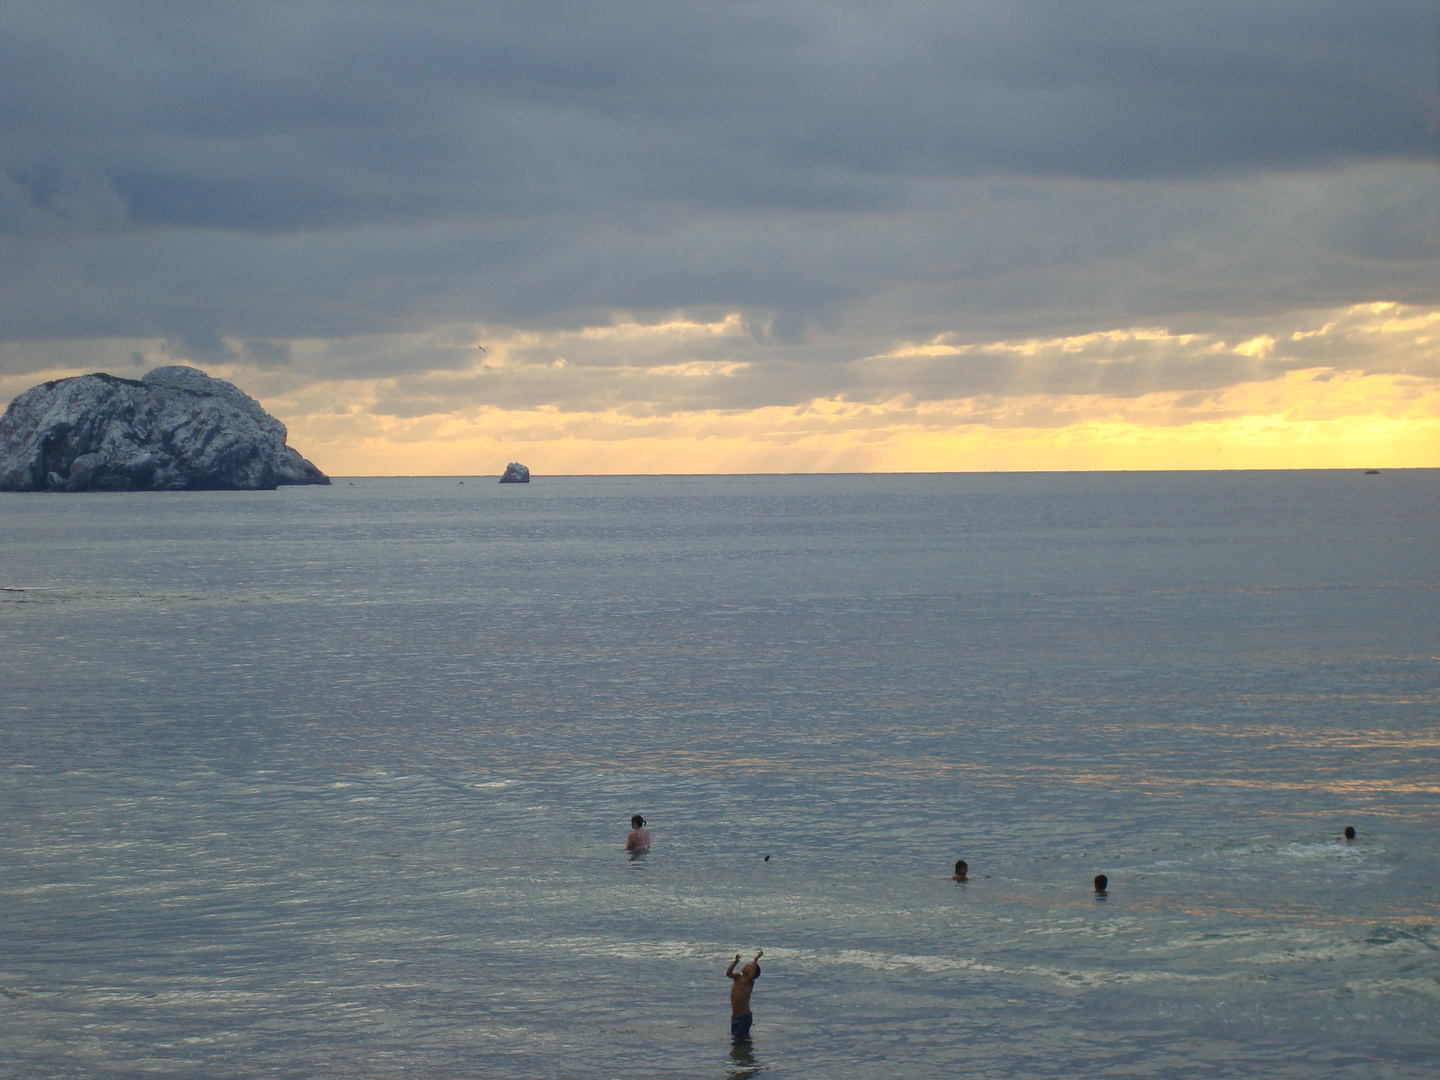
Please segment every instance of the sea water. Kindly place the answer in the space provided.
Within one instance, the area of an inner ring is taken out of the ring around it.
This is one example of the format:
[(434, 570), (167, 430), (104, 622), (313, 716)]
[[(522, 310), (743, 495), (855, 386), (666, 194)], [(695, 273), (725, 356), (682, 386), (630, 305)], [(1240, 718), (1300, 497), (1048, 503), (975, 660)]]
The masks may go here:
[[(363, 479), (275, 492), (0, 497), (0, 1074), (9, 1077), (1216, 1077), (1433, 1077), (1440, 1066), (1440, 669), (1440, 473), (1356, 472), (900, 476), (542, 477), (523, 487), (483, 478)], [(726, 964), (764, 949), (751, 1043), (731, 1045)], [(621, 851), (633, 812), (649, 819), (654, 850), (632, 861)], [(970, 882), (948, 880), (956, 858), (969, 861)]]

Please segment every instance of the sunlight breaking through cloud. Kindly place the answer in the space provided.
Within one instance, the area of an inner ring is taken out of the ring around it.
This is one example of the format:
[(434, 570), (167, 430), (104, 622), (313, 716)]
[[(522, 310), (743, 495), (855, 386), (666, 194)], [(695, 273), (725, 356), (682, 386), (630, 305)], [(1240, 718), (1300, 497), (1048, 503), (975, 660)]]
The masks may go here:
[[(497, 327), (451, 326), (424, 334), (285, 343), (289, 363), (264, 368), (210, 365), (212, 373), (233, 378), (290, 425), (292, 442), (333, 474), (484, 473), (521, 458), (539, 473), (1207, 468), (1430, 466), (1440, 457), (1440, 310), (1371, 303), (1298, 317), (1251, 321), (1224, 333), (1177, 333), (1145, 326), (1056, 338), (954, 343), (950, 334), (827, 367), (832, 383), (811, 385), (807, 358), (765, 346), (736, 313), (705, 321), (673, 317), (649, 326), (633, 319), (561, 332), (509, 332)], [(57, 364), (50, 377), (102, 366), (106, 351), (90, 344), (52, 346)], [(162, 341), (111, 343), (142, 361), (128, 370), (172, 361)], [(366, 377), (370, 360), (406, 355), (424, 370), (405, 376)], [(0, 391), (17, 392), (34, 379), (30, 376), (0, 381)], [(813, 342), (803, 352), (842, 348), (835, 342)], [(338, 367), (353, 373), (346, 379), (324, 377)]]

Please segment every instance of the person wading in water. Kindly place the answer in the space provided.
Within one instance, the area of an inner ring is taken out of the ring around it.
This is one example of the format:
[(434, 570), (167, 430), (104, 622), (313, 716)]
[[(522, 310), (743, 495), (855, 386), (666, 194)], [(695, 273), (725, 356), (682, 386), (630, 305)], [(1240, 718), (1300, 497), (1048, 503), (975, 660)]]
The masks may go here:
[(738, 953), (727, 969), (726, 974), (732, 981), (731, 992), (732, 1017), (731, 1024), (732, 1039), (738, 1041), (748, 1040), (753, 1020), (750, 1005), (750, 999), (755, 981), (761, 974), (759, 960), (763, 953), (761, 949), (752, 961), (745, 964), (737, 974), (734, 967), (740, 962), (741, 957)]
[(631, 817), (632, 830), (627, 837), (625, 850), (633, 855), (639, 855), (648, 853), (651, 842), (650, 832), (642, 815), (636, 814)]

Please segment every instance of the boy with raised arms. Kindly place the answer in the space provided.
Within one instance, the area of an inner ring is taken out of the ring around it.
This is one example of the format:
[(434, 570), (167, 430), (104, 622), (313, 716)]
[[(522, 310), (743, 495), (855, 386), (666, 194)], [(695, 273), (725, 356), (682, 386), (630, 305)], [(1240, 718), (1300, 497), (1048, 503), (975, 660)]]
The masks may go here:
[(745, 964), (738, 973), (734, 969), (742, 957), (738, 952), (725, 973), (732, 980), (731, 993), (732, 1014), (731, 1029), (732, 1039), (739, 1041), (748, 1040), (753, 1019), (750, 1006), (750, 999), (755, 981), (761, 974), (759, 960), (763, 953), (761, 949), (751, 962)]

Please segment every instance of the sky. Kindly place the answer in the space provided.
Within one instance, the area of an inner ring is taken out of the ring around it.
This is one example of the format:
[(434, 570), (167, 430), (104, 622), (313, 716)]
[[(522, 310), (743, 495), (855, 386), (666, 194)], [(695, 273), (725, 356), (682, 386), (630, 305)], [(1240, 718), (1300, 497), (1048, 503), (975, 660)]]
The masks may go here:
[(127, 376), (179, 362), (236, 382), (288, 425), (291, 444), (332, 475), (497, 475), (513, 459), (548, 474), (1440, 466), (1440, 7), (1431, 0), (1276, 0), (850, 3), (846, 0), (635, 0), (225, 4), (13, 0), (0, 8), (0, 402), (43, 380), (99, 370)]

